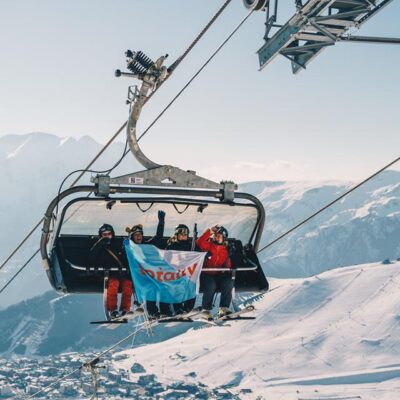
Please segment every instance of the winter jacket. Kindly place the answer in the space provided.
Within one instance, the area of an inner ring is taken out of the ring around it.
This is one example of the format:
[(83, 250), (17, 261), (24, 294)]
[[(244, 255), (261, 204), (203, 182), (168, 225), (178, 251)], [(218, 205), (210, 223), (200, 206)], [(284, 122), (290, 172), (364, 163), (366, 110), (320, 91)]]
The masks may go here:
[[(205, 259), (203, 268), (232, 268), (231, 262), (226, 244), (217, 244), (211, 239), (212, 233), (209, 229), (202, 234), (202, 235), (197, 241), (197, 245), (200, 251), (209, 252)], [(203, 271), (206, 273), (214, 275), (219, 271)]]
[(193, 250), (192, 249), (192, 242), (191, 240), (179, 241), (177, 239), (175, 240), (171, 240), (167, 243), (166, 250), (189, 251)]
[[(121, 269), (122, 267), (127, 268), (127, 261), (125, 256), (121, 248), (116, 243), (115, 239), (108, 240), (101, 237), (92, 247), (89, 254), (89, 261), (90, 267), (99, 268), (104, 268), (105, 270), (114, 269)], [(112, 271), (109, 275), (119, 277), (117, 276), (125, 277), (129, 276), (129, 272), (123, 272), (122, 274), (118, 271)], [(118, 259), (111, 255), (112, 252)]]
[(162, 242), (164, 234), (164, 227), (165, 225), (163, 220), (162, 220), (160, 221), (159, 221), (157, 226), (156, 235), (152, 237), (152, 238), (145, 242), (142, 243), (144, 244), (150, 244), (160, 248), (162, 247)]

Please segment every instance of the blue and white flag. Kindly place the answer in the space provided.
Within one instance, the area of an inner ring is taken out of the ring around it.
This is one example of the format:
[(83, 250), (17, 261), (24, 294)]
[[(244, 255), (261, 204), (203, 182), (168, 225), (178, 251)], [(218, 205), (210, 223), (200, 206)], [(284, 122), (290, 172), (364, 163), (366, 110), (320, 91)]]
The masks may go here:
[(168, 303), (180, 303), (190, 299), (195, 298), (199, 291), (199, 279), (204, 260), (206, 253), (193, 252), (170, 250), (161, 250), (152, 245), (146, 244), (135, 244), (131, 240), (125, 239), (124, 244), (135, 289), (139, 302), (150, 301), (158, 301)]

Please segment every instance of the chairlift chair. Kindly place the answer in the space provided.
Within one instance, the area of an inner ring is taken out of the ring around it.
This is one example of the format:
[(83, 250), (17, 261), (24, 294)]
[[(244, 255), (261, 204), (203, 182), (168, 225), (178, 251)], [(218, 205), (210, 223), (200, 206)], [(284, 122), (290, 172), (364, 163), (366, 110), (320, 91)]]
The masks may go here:
[[(62, 293), (103, 293), (104, 270), (88, 264), (89, 250), (97, 239), (97, 230), (104, 222), (113, 225), (117, 240), (121, 242), (126, 237), (125, 226), (140, 223), (144, 225), (145, 237), (154, 235), (157, 222), (157, 211), (161, 209), (166, 211), (166, 236), (162, 239), (166, 242), (174, 227), (182, 222), (192, 228), (196, 222), (200, 235), (204, 229), (216, 224), (224, 224), (230, 232), (229, 242), (231, 250), (232, 263), (235, 270), (235, 288), (237, 292), (249, 291), (262, 292), (268, 290), (268, 283), (256, 254), (260, 242), (265, 220), (265, 212), (262, 204), (255, 196), (237, 191), (237, 186), (232, 182), (217, 183), (199, 176), (194, 171), (185, 171), (173, 166), (157, 164), (147, 158), (140, 149), (136, 135), (136, 125), (143, 106), (149, 96), (168, 75), (168, 71), (163, 65), (165, 57), (160, 57), (155, 63), (142, 53), (136, 53), (127, 51), (129, 73), (116, 73), (117, 77), (125, 74), (140, 79), (142, 87), (130, 91), (130, 113), (127, 125), (128, 144), (136, 159), (146, 168), (141, 171), (118, 177), (99, 175), (92, 179), (92, 185), (76, 186), (63, 191), (50, 203), (45, 214), (40, 246), (41, 255), (49, 281), (55, 290)], [(54, 211), (60, 207), (61, 211), (57, 216)]]

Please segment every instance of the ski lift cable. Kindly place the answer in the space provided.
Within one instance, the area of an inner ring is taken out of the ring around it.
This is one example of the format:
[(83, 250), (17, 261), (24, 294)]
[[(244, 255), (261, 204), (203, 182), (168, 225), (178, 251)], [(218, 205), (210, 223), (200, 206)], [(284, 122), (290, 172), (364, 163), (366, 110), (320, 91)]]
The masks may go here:
[[(192, 42), (182, 55), (168, 68), (169, 74), (166, 79), (170, 77), (172, 73), (187, 56), (193, 49), (222, 13), (232, 0), (226, 0), (222, 6)], [(99, 157), (105, 149), (104, 147), (102, 150), (96, 157), (85, 169), (73, 171), (66, 177), (61, 185), (59, 192), (59, 194), (63, 185), (68, 177), (75, 173), (81, 172), (77, 179), (71, 184), (71, 187), (76, 186), (75, 185), (86, 172), (95, 173), (105, 173), (109, 174), (120, 164), (125, 157), (131, 150), (127, 150), (128, 144), (128, 139), (125, 143), (125, 148), (122, 156), (117, 162), (114, 166), (107, 170), (101, 171), (91, 171), (90, 168), (93, 164)], [(126, 126), (127, 122), (125, 122), (107, 144), (107, 147), (119, 134)], [(145, 131), (138, 139), (138, 141), (148, 132), (156, 121), (154, 121)], [(166, 108), (156, 119), (157, 121), (161, 116), (172, 104), (176, 99), (174, 98), (172, 102)], [(159, 88), (158, 86), (155, 91), (151, 93), (145, 101), (145, 104)], [(185, 87), (182, 92), (187, 88)], [(179, 97), (179, 93), (177, 97)]]
[[(28, 265), (35, 257), (40, 251), (40, 249), (38, 249), (22, 266), (9, 280), (0, 290), (0, 295), (12, 282)], [(66, 219), (66, 222), (76, 214), (83, 205), (82, 205), (72, 212), (70, 216)], [(90, 197), (91, 193), (90, 192), (87, 196), (87, 198)]]
[(33, 254), (20, 268), (6, 283), (0, 290), (0, 294), (3, 293), (3, 292), (14, 280), (25, 268), (35, 257), (40, 251), (40, 248), (33, 253)]
[[(173, 104), (190, 85), (200, 74), (205, 68), (235, 34), (252, 14), (255, 10), (251, 10), (246, 16), (235, 28), (228, 36), (218, 47), (196, 72), (187, 82), (182, 88), (167, 105), (157, 116), (150, 124), (140, 136), (139, 135), (138, 141), (142, 139), (164, 114)], [(125, 153), (124, 157), (130, 152), (129, 148)]]
[[(125, 146), (122, 155), (118, 160), (111, 168), (104, 170), (101, 171), (97, 170), (92, 170), (88, 168), (84, 169), (80, 169), (70, 172), (64, 179), (60, 185), (57, 195), (58, 199), (64, 185), (68, 178), (76, 173), (81, 172), (81, 174), (70, 186), (70, 188), (74, 187), (77, 181), (86, 173), (91, 173), (102, 174), (100, 173), (110, 174), (114, 169), (118, 167), (123, 160), (128, 146), (128, 139), (126, 139), (125, 144)], [(58, 212), (58, 208), (59, 204), (57, 202), (57, 205), (55, 215), (57, 216)]]
[[(44, 216), (28, 233), (24, 238), (10, 254), (4, 261), (0, 266), (0, 271), (4, 267), (26, 242), (43, 222), (44, 220)], [(104, 152), (120, 133), (126, 125), (126, 121), (117, 131), (112, 137), (103, 147), (100, 151), (90, 162), (85, 169), (78, 171), (88, 171), (89, 169), (97, 160)], [(85, 172), (81, 172), (81, 173), (70, 186), (71, 187), (75, 186), (77, 182), (81, 179)], [(123, 160), (121, 159), (120, 163)]]
[(357, 189), (393, 165), (400, 161), (400, 156), (373, 174), (344, 193), (334, 200), (327, 204), (323, 207), (287, 231), (260, 249), (257, 254), (265, 250), (285, 237), (301, 226), (303, 225), (321, 213), (339, 201), (349, 194)]
[[(205, 27), (180, 57), (171, 65), (170, 70), (171, 72), (175, 70), (180, 63), (185, 59), (190, 52), (215, 22), (232, 0), (227, 0), (207, 24)], [(72, 188), (75, 185), (105, 151), (127, 125), (127, 121), (126, 120), (99, 152), (84, 169), (80, 170), (80, 174), (71, 185)], [(0, 270), (6, 265), (32, 235), (43, 222), (44, 218), (42, 218), (31, 230), (3, 262), (0, 266)], [(156, 90), (151, 93), (146, 100), (145, 103), (156, 93), (161, 86), (161, 84)], [(138, 142), (150, 128), (149, 126), (144, 133), (139, 137)], [(122, 161), (123, 158), (127, 155), (128, 151), (125, 152), (118, 164)], [(164, 81), (165, 82), (171, 75), (170, 73)], [(249, 14), (253, 13), (251, 10)], [(161, 115), (156, 118), (159, 119)]]

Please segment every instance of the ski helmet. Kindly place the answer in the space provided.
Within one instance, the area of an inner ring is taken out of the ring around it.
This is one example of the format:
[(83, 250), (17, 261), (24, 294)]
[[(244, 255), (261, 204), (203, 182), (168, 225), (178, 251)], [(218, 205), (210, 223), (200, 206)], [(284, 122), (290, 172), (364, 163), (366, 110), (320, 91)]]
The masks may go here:
[(115, 235), (115, 233), (113, 227), (109, 224), (104, 223), (99, 229), (98, 232), (99, 236), (103, 236), (101, 235), (106, 232), (111, 232), (113, 238)]
[(226, 240), (228, 237), (228, 232), (226, 228), (222, 226), (217, 226), (215, 232), (215, 234), (222, 234), (223, 238)]
[(187, 225), (183, 224), (179, 224), (179, 225), (175, 227), (175, 235), (182, 234), (187, 234), (189, 237), (190, 231), (190, 230)]

